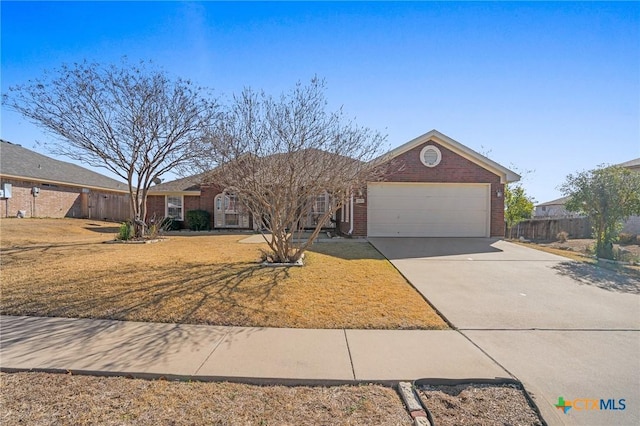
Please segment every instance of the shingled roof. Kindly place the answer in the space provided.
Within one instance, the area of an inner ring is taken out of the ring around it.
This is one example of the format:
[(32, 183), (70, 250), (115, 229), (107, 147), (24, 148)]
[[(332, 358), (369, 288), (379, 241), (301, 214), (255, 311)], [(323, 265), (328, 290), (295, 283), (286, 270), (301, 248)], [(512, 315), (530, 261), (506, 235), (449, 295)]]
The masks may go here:
[(622, 163), (621, 163), (616, 166), (624, 167), (632, 170), (639, 169), (640, 169), (640, 158), (638, 158)]
[(126, 184), (74, 164), (54, 159), (4, 140), (0, 140), (0, 175), (17, 179), (30, 180), (46, 183), (52, 183), (123, 192), (129, 192)]
[(201, 185), (204, 181), (206, 173), (199, 174), (171, 181), (152, 186), (149, 190), (149, 193), (194, 192), (194, 195), (199, 194)]

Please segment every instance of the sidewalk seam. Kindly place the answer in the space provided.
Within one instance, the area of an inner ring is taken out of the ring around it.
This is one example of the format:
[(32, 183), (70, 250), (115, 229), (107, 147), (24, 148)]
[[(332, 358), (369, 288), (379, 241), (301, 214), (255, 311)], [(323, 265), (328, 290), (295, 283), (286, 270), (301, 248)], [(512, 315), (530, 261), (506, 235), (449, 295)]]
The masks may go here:
[(356, 380), (355, 368), (354, 367), (352, 355), (351, 353), (347, 335), (346, 330), (347, 329), (343, 329), (343, 333), (345, 338), (345, 342), (346, 344), (350, 362), (352, 373), (353, 379)]
[(198, 375), (198, 373), (204, 365), (210, 358), (226, 338), (229, 335), (230, 331), (226, 331), (224, 335), (215, 346), (195, 371), (193, 374), (194, 376)]
[(464, 334), (462, 330), (458, 329), (454, 330), (459, 333), (461, 335), (486, 356), (498, 366), (504, 370), (504, 371), (514, 379), (519, 381), (519, 379), (493, 357), (486, 351), (482, 348), (469, 337), (465, 334)]

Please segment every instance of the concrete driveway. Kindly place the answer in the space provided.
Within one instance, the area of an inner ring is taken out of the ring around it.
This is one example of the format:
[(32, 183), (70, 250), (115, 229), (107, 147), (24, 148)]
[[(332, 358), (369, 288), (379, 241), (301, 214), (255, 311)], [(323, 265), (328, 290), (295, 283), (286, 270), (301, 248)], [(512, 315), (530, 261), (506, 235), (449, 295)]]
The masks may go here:
[[(524, 384), (533, 395), (548, 424), (640, 424), (640, 299), (638, 283), (629, 277), (500, 240), (476, 238), (469, 239), (417, 238), (371, 238), (370, 242), (389, 259), (426, 298), (459, 330)], [(610, 400), (625, 400), (625, 410), (581, 410), (582, 402), (565, 414), (554, 406), (561, 395), (566, 402), (578, 399)]]

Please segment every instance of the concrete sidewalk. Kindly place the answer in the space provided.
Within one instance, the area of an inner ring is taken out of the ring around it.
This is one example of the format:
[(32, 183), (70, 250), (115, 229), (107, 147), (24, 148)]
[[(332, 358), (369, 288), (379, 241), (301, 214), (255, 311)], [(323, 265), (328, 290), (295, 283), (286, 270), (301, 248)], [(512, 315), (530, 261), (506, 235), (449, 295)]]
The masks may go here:
[(392, 382), (422, 378), (475, 379), (510, 378), (506, 372), (457, 331), (302, 329), (251, 328), (129, 322), (105, 320), (0, 316), (1, 333), (0, 366), (3, 370), (26, 369), (61, 370), (142, 376), (161, 376), (199, 379), (242, 380), (250, 382), (315, 383)]

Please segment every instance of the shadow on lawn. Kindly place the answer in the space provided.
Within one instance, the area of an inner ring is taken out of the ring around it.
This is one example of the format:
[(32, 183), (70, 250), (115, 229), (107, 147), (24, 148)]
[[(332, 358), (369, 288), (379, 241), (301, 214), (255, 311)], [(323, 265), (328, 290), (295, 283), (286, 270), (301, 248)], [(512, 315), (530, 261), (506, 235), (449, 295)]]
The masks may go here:
[(79, 272), (68, 276), (61, 282), (52, 283), (50, 277), (43, 275), (32, 278), (30, 283), (5, 289), (1, 312), (10, 315), (24, 315), (122, 320), (195, 324), (236, 325), (259, 324), (274, 313), (265, 308), (272, 298), (274, 288), (289, 276), (288, 268), (265, 268), (255, 263), (239, 262), (209, 265), (197, 263), (190, 264), (178, 263), (153, 268), (141, 273), (135, 265), (115, 270), (106, 269), (94, 271), (89, 275)]
[(632, 270), (622, 270), (616, 271), (592, 264), (582, 262), (566, 261), (551, 267), (562, 275), (568, 276), (576, 280), (582, 284), (594, 286), (610, 291), (625, 293), (640, 294), (640, 273)]
[(314, 243), (307, 251), (321, 254), (347, 260), (371, 259), (376, 260), (385, 260), (384, 256), (371, 245), (367, 242), (359, 242), (339, 241), (341, 242), (329, 243)]
[(14, 246), (3, 248), (1, 253), (2, 263), (5, 266), (9, 266), (16, 262), (20, 261), (23, 254), (28, 254), (31, 252), (37, 252), (42, 255), (52, 256), (53, 259), (70, 256), (67, 252), (62, 252), (56, 249), (73, 247), (76, 250), (90, 251), (97, 250), (102, 246), (103, 242), (98, 242), (69, 243), (41, 244)]
[(92, 227), (88, 226), (83, 228), (84, 229), (94, 232), (99, 233), (112, 234), (116, 235), (119, 233), (120, 227), (118, 226), (98, 226)]

